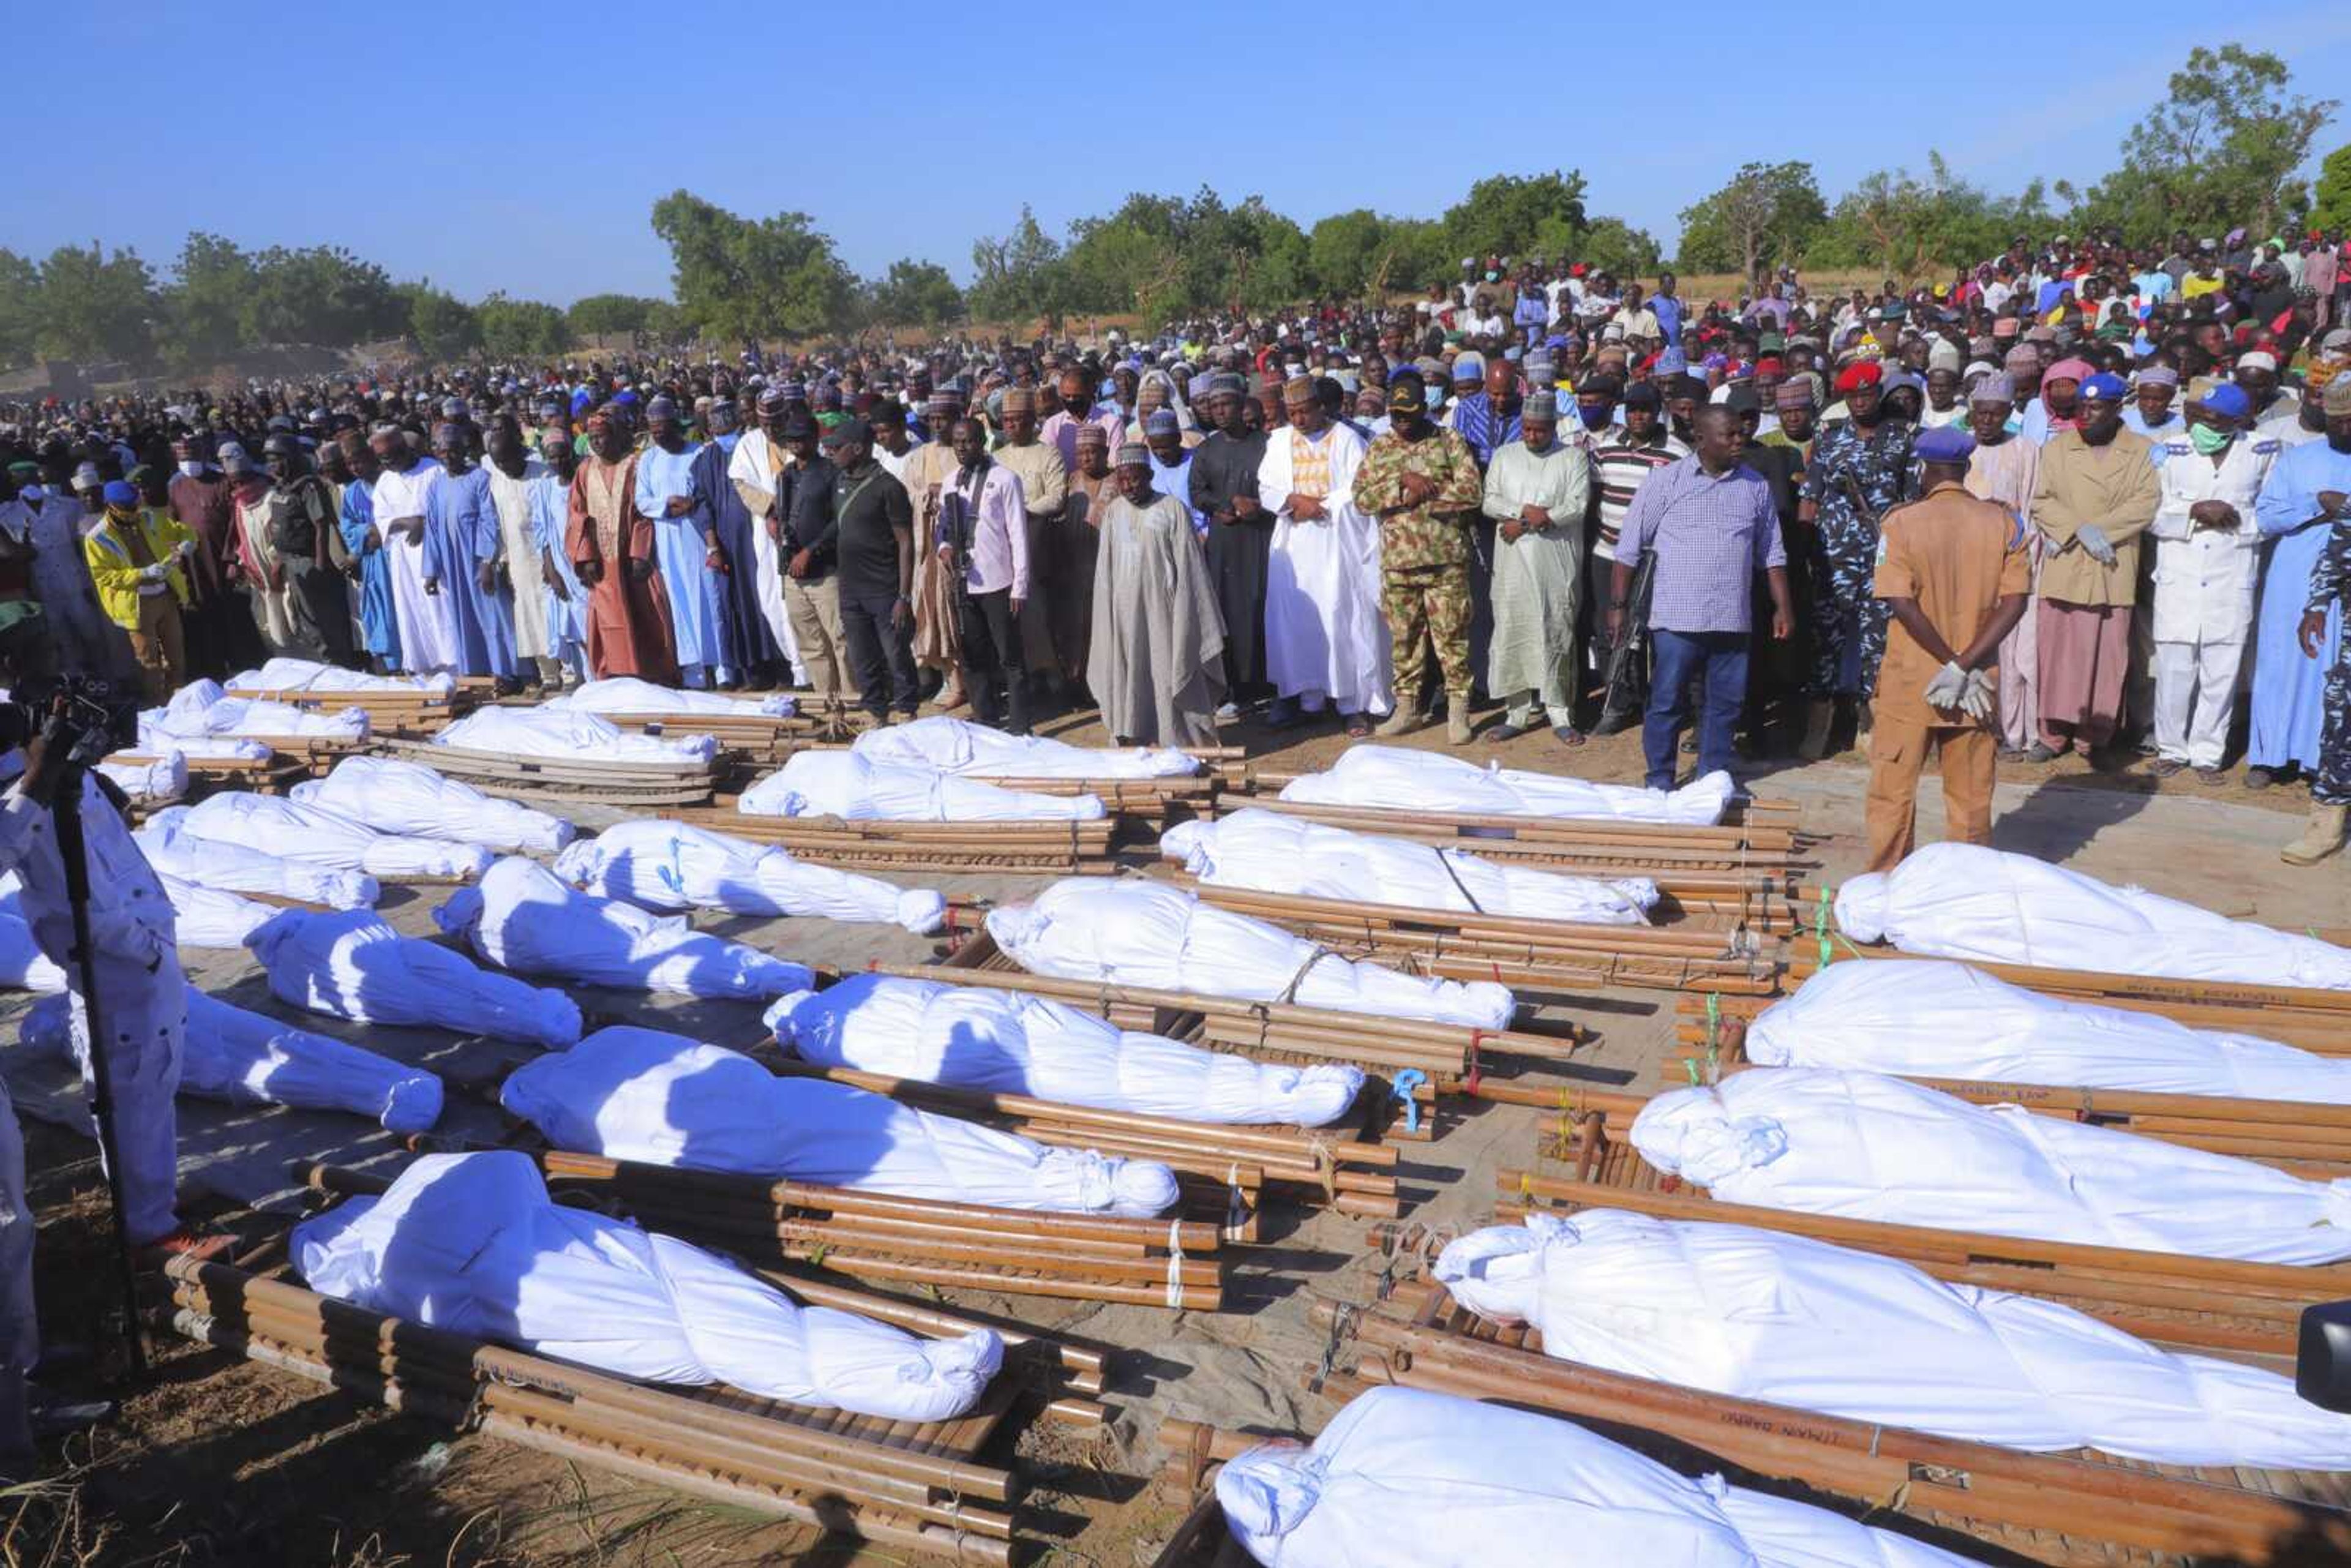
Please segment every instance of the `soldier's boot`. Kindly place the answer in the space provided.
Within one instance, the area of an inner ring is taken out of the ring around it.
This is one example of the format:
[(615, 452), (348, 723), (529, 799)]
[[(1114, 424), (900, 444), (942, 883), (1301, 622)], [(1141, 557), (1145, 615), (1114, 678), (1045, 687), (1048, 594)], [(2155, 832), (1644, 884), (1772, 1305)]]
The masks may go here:
[(1450, 745), (1462, 746), (1469, 744), (1472, 738), (1469, 701), (1466, 695), (1455, 695), (1447, 697), (1447, 740)]
[(2314, 804), (2306, 830), (2301, 838), (2281, 851), (2281, 860), (2289, 864), (2298, 866), (2312, 865), (2336, 852), (2343, 846), (2347, 815), (2351, 815), (2351, 804)]
[(1384, 738), (1398, 737), (1415, 732), (1426, 722), (1417, 706), (1416, 698), (1407, 698), (1400, 692), (1394, 711), (1375, 727), (1375, 735)]
[(1805, 761), (1821, 761), (1827, 755), (1831, 733), (1835, 718), (1835, 706), (1833, 700), (1816, 699), (1808, 704), (1805, 729), (1799, 748), (1799, 756)]

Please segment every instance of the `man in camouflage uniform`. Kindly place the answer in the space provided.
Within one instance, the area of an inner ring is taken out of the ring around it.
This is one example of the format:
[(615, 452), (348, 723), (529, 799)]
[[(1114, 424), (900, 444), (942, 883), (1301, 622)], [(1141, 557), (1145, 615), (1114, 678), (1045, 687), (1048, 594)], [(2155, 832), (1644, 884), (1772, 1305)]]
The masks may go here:
[(1806, 468), (1797, 517), (1813, 529), (1808, 555), (1814, 664), (1805, 690), (1810, 702), (1801, 755), (1814, 761), (1826, 754), (1839, 697), (1857, 699), (1865, 729), (1867, 708), (1886, 645), (1887, 608), (1872, 591), (1878, 557), (1879, 517), (1911, 493), (1913, 427), (1885, 413), (1879, 399), (1880, 367), (1873, 361), (1848, 365), (1834, 382), (1850, 417), (1822, 428)]
[(1403, 736), (1420, 726), (1419, 697), (1426, 672), (1426, 644), (1433, 642), (1447, 693), (1448, 741), (1457, 746), (1470, 742), (1469, 701), (1473, 676), (1468, 637), (1472, 611), (1469, 526), (1483, 503), (1483, 481), (1473, 453), (1461, 434), (1427, 419), (1425, 385), (1418, 372), (1405, 370), (1390, 381), (1391, 429), (1372, 442), (1355, 478), (1354, 503), (1377, 519), (1380, 530), (1384, 612), (1391, 634), (1396, 709), (1377, 730), (1382, 737)]
[[(2335, 852), (2343, 844), (2346, 817), (2351, 817), (2351, 634), (2339, 639), (2335, 658), (2324, 677), (2318, 767), (2311, 783), (2312, 818), (2304, 836), (2281, 852), (2289, 864), (2310, 865)], [(2308, 603), (2296, 632), (2304, 657), (2320, 657), (2331, 608), (2339, 604), (2351, 616), (2351, 512), (2342, 510), (2338, 495), (2330, 536), (2311, 574)], [(2351, 394), (2341, 400), (2351, 405)]]

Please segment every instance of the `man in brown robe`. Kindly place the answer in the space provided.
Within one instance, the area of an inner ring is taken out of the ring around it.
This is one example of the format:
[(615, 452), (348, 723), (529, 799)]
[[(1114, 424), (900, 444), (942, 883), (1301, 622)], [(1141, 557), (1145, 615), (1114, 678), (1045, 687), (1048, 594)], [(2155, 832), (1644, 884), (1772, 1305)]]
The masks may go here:
[(630, 449), (627, 430), (602, 409), (586, 421), (591, 453), (580, 465), (569, 492), (565, 549), (588, 595), (585, 618), (588, 659), (594, 678), (626, 675), (673, 685), (679, 676), (666, 597), (655, 567), (654, 528), (633, 505), (637, 459)]

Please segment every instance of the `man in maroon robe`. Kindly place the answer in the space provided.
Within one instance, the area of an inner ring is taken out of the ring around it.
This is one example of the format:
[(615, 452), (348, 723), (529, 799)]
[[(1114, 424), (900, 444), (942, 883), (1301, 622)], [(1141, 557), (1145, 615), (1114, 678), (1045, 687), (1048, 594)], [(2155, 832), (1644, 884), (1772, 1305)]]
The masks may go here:
[(601, 408), (585, 422), (591, 453), (580, 465), (569, 490), (565, 549), (588, 593), (585, 619), (588, 659), (594, 678), (626, 675), (673, 685), (679, 678), (666, 595), (656, 568), (653, 528), (633, 505), (637, 459), (631, 450), (627, 426)]

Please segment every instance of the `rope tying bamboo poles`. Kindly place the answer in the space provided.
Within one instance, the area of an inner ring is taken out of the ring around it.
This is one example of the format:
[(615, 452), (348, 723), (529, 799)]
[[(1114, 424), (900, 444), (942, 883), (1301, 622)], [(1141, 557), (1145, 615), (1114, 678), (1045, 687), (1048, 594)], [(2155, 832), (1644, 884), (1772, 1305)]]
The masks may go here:
[(1311, 1313), (1334, 1339), (1361, 1346), (1360, 1378), (1519, 1406), (1661, 1436), (1762, 1477), (1801, 1481), (1875, 1507), (1890, 1507), (1928, 1524), (1962, 1529), (1995, 1544), (2049, 1563), (2104, 1562), (2109, 1545), (2269, 1564), (2328, 1561), (2351, 1549), (2351, 1514), (2273, 1491), (2340, 1492), (2342, 1478), (2283, 1472), (2262, 1478), (2258, 1490), (2103, 1458), (2027, 1453), (1679, 1386), (1547, 1357), (1531, 1330), (1479, 1321), (1431, 1282), (1399, 1286), (1386, 1305), (1363, 1309), (1324, 1301)]
[[(763, 1266), (788, 1263), (879, 1281), (1207, 1312), (1220, 1310), (1224, 1281), (1219, 1238), (1225, 1207), (1219, 1193), (1210, 1208), (1218, 1220), (1136, 1219), (956, 1204), (712, 1171), (677, 1168), (553, 1150), (531, 1151), (553, 1189), (590, 1195), (603, 1207), (654, 1229), (728, 1251)], [(377, 1190), (377, 1178), (331, 1166), (311, 1165), (298, 1172), (307, 1184), (327, 1192)]]
[[(1254, 1240), (1258, 1186), (1273, 1181), (1351, 1216), (1394, 1219), (1401, 1207), (1393, 1170), (1399, 1157), (1395, 1146), (1349, 1136), (1343, 1127), (1314, 1129), (1188, 1122), (1163, 1116), (1074, 1105), (1019, 1095), (953, 1087), (787, 1059), (767, 1063), (779, 1072), (820, 1078), (889, 1096), (919, 1108), (999, 1125), (1039, 1142), (1169, 1164), (1182, 1176), (1226, 1186), (1244, 1209), (1225, 1231), (1228, 1239)], [(1382, 1096), (1371, 1090), (1359, 1107), (1358, 1132), (1381, 1110)]]
[(167, 1265), (175, 1329), (186, 1336), (385, 1405), (704, 1498), (956, 1563), (1000, 1564), (1013, 1561), (1019, 1488), (1010, 1473), (973, 1461), (1017, 1397), (1016, 1378), (1002, 1375), (976, 1409), (954, 1421), (915, 1424), (795, 1407), (720, 1388), (684, 1391), (630, 1381), (387, 1316), (224, 1265), (176, 1260)]
[(1094, 821), (1035, 821), (948, 822), (851, 821), (831, 817), (790, 818), (747, 815), (730, 810), (663, 809), (654, 814), (758, 842), (781, 846), (798, 858), (816, 863), (869, 872), (956, 872), (994, 871), (1057, 874), (1107, 874), (1115, 869), (1110, 851), (1117, 822), (1112, 816)]

